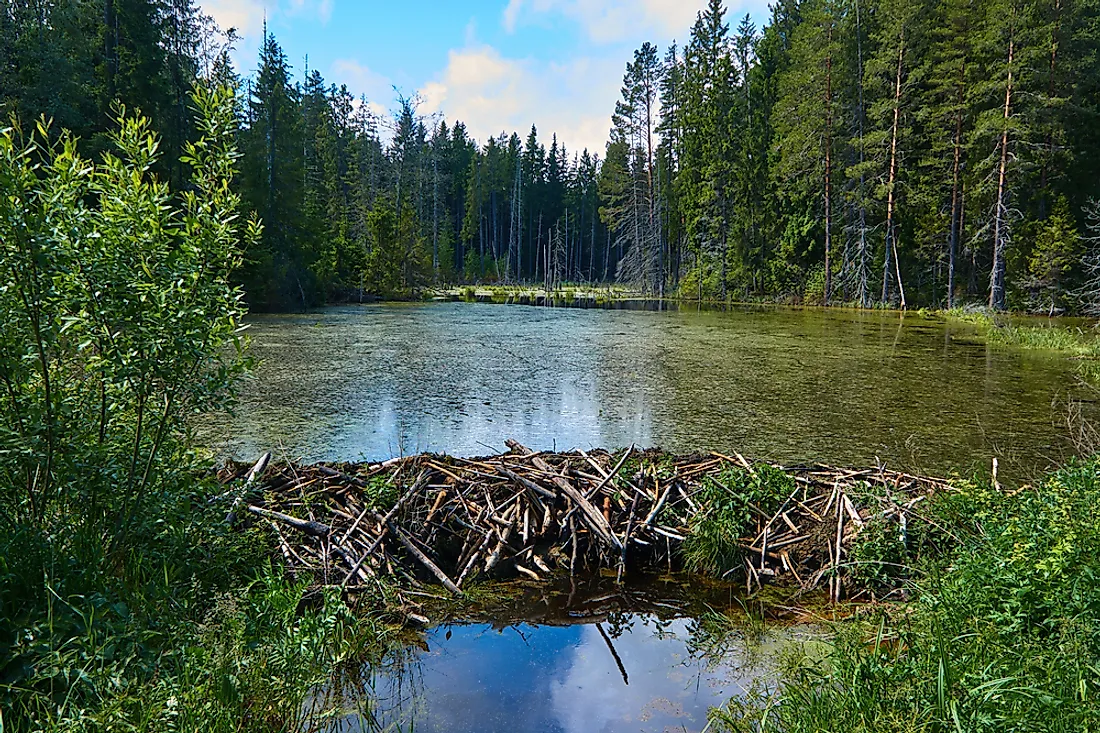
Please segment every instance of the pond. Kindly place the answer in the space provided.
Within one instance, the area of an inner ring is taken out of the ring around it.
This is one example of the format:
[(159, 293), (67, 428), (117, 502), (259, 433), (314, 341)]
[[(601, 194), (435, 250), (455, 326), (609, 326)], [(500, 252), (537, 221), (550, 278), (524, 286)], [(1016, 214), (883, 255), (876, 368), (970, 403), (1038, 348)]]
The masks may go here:
[(244, 388), (237, 416), (206, 420), (200, 430), (221, 452), (248, 461), (269, 448), (279, 457), (306, 460), (374, 460), (426, 450), (464, 456), (500, 452), (509, 436), (534, 449), (661, 447), (674, 452), (717, 450), (782, 461), (866, 465), (881, 460), (896, 468), (942, 474), (1000, 460), (1002, 476), (1029, 477), (1070, 453), (1066, 400), (1086, 396), (1076, 382), (1073, 362), (1055, 355), (984, 345), (971, 327), (906, 313), (745, 307), (724, 312), (607, 310), (456, 303), (420, 303), (337, 307), (299, 315), (252, 317), (253, 354), (260, 364)]
[(669, 731), (698, 732), (706, 727), (708, 710), (773, 683), (784, 658), (820, 647), (820, 632), (812, 626), (769, 621), (748, 616), (735, 605), (729, 616), (701, 610), (715, 606), (728, 611), (713, 587), (708, 602), (671, 582), (621, 586), (598, 581), (542, 587), (509, 612), (492, 611), (481, 618), (439, 625), (427, 632), (421, 641), (382, 666), (364, 671), (364, 682), (337, 695), (321, 693), (315, 701), (318, 710), (337, 708), (337, 715), (318, 728), (330, 731), (416, 731), (423, 733), (629, 733)]

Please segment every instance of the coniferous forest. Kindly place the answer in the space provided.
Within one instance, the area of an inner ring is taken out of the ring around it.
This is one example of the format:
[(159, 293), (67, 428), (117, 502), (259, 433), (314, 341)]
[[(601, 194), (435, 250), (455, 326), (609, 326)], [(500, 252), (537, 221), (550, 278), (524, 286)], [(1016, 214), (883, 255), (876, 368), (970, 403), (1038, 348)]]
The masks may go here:
[(235, 34), (222, 31), (189, 0), (103, 0), (57, 3), (5, 0), (0, 17), (0, 106), (28, 126), (42, 114), (79, 135), (82, 153), (100, 155), (122, 109), (142, 111), (162, 138), (161, 175), (178, 192), (189, 180), (178, 155), (196, 133), (189, 97), (197, 79), (209, 79), (236, 88), (240, 174), (235, 181), (246, 208), (263, 219), (263, 237), (246, 252), (238, 277), (254, 310), (284, 310), (367, 296), (407, 296), (439, 283), (529, 283), (556, 289), (565, 283), (616, 283), (653, 296), (721, 300), (769, 300), (862, 306), (946, 307), (983, 302), (996, 309), (1084, 311), (1096, 301), (1100, 217), (1100, 22), (1096, 0), (778, 0), (765, 26), (730, 17), (720, 0), (712, 0), (680, 43), (663, 50), (645, 42), (626, 63), (620, 100), (608, 100), (610, 139), (605, 150), (569, 150), (548, 130), (510, 131), (475, 141), (461, 121), (419, 114), (417, 97), (398, 95), (393, 114), (379, 118), (346, 87), (329, 84), (316, 69), (298, 69), (266, 31), (254, 73), (241, 77), (229, 61)]

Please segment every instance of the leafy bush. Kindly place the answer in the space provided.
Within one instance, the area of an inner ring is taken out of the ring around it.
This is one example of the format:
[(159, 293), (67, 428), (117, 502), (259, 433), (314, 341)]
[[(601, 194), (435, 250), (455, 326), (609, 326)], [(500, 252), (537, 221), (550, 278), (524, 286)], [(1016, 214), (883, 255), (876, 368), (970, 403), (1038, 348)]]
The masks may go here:
[(779, 469), (764, 465), (755, 467), (752, 471), (730, 467), (705, 481), (698, 492), (701, 508), (690, 518), (690, 530), (680, 549), (687, 569), (719, 575), (738, 565), (741, 559), (741, 551), (738, 543), (753, 524), (758, 512), (772, 514), (795, 489), (795, 480)]
[[(94, 525), (117, 545), (158, 497), (150, 495), (189, 468), (185, 438), (188, 417), (195, 412), (224, 406), (231, 395), (232, 377), (242, 369), (241, 294), (229, 278), (239, 259), (238, 197), (229, 189), (235, 155), (230, 143), (235, 123), (229, 93), (200, 91), (195, 100), (204, 119), (201, 139), (189, 145), (184, 162), (192, 168), (190, 189), (178, 200), (149, 173), (157, 158), (158, 143), (145, 118), (124, 116), (113, 139), (119, 150), (97, 165), (78, 156), (75, 140), (64, 132), (55, 143), (44, 123), (28, 141), (13, 127), (0, 134), (0, 380), (0, 509), (12, 520), (49, 532), (52, 525)], [(246, 236), (255, 236), (259, 226), (252, 222)]]
[[(0, 132), (0, 522), (0, 730), (299, 730), (304, 702), (330, 667), (362, 652), (377, 635), (369, 623), (356, 625), (338, 598), (326, 598), (318, 611), (302, 614), (305, 593), (262, 565), (269, 548), (255, 534), (232, 531), (224, 524), (225, 509), (209, 501), (222, 487), (202, 479), (189, 442), (188, 423), (194, 413), (226, 406), (233, 397), (233, 379), (245, 366), (241, 294), (231, 281), (242, 239), (256, 238), (259, 224), (239, 222), (237, 197), (232, 191), (235, 122), (232, 91), (199, 90), (195, 96), (201, 136), (185, 150), (191, 183), (178, 197), (151, 175), (159, 147), (146, 119), (122, 114), (114, 140), (119, 151), (96, 163), (81, 158), (70, 134), (54, 135), (44, 122), (29, 137), (13, 126)], [(386, 487), (379, 487), (378, 501), (387, 501)]]

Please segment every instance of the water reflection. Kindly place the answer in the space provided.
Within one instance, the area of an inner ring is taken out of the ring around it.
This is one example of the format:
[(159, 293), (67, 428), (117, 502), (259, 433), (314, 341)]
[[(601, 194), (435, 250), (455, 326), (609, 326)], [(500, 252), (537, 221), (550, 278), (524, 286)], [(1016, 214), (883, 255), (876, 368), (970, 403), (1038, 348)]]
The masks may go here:
[[(438, 627), (427, 635), (426, 650), (417, 653), (411, 663), (376, 674), (370, 686), (371, 710), (344, 714), (329, 727), (329, 731), (414, 730), (426, 733), (552, 733), (637, 733), (643, 731), (701, 731), (706, 725), (707, 710), (743, 693), (773, 673), (775, 654), (728, 654), (715, 658), (701, 652), (699, 622), (684, 618), (663, 620), (651, 615), (622, 615), (606, 623), (565, 626), (514, 625), (501, 629), (485, 624)], [(805, 632), (788, 629), (775, 631), (769, 642), (772, 646), (801, 637)]]
[(1003, 474), (1027, 475), (1064, 456), (1069, 447), (1062, 400), (1075, 393), (1072, 362), (1040, 353), (988, 348), (974, 340), (972, 330), (910, 315), (811, 310), (749, 309), (725, 313), (611, 311), (447, 303), (343, 307), (305, 315), (259, 317), (254, 320), (254, 353), (263, 363), (246, 388), (237, 418), (206, 421), (202, 433), (209, 442), (244, 460), (272, 447), (290, 458), (313, 460), (379, 459), (421, 450), (467, 455), (501, 451), (504, 437), (514, 437), (534, 449), (657, 446), (680, 452), (715, 448), (782, 460), (866, 464), (882, 459), (898, 467), (939, 473), (1000, 457)]

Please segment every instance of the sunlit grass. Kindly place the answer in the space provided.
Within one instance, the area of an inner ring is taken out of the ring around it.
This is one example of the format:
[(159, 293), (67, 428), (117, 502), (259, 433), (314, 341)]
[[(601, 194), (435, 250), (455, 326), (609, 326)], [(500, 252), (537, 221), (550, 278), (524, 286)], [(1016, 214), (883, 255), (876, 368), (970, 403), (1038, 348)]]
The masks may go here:
[(1040, 486), (1009, 494), (974, 482), (952, 497), (944, 517), (950, 517), (962, 544), (928, 564), (912, 604), (888, 609), (868, 608), (860, 620), (839, 626), (828, 658), (799, 666), (773, 691), (765, 691), (713, 712), (714, 729), (760, 733), (806, 733), (824, 731), (903, 733), (954, 731), (1100, 731), (1100, 573), (1100, 528), (1094, 520), (1100, 510), (1100, 463), (1093, 461), (1074, 464), (1050, 476)]

